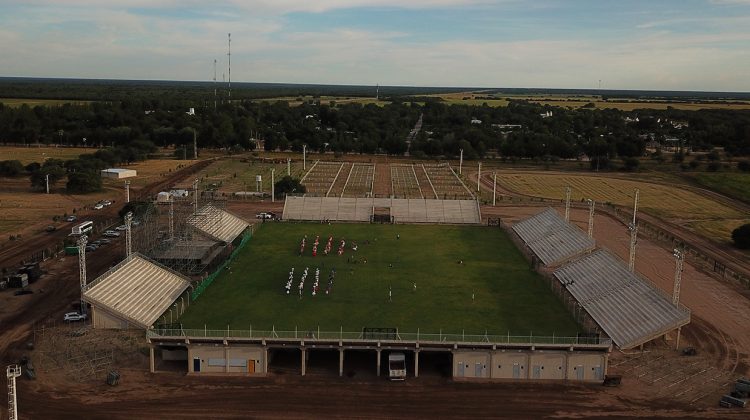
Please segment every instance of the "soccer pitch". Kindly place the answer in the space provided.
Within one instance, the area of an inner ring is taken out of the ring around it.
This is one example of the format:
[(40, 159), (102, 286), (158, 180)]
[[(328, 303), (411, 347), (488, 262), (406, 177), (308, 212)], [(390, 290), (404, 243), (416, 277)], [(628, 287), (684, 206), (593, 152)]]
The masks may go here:
[[(378, 225), (374, 224), (264, 223), (233, 262), (188, 309), (180, 320), (185, 328), (231, 329), (286, 330), (360, 331), (364, 328), (398, 328), (401, 332), (444, 333), (534, 335), (574, 335), (581, 330), (564, 306), (551, 292), (542, 277), (533, 271), (505, 232), (497, 228), (469, 226)], [(304, 267), (310, 268), (301, 298), (297, 289)], [(320, 268), (320, 289), (316, 296), (311, 296), (316, 268)], [(291, 293), (287, 294), (285, 288), (291, 267), (295, 268)], [(336, 272), (331, 293), (326, 295), (329, 274), (333, 268)], [(331, 253), (324, 255), (323, 251), (330, 235), (334, 238)], [(312, 246), (317, 234), (321, 237), (316, 256), (312, 257)], [(346, 241), (345, 251), (340, 257), (336, 251), (342, 238)], [(307, 238), (304, 254), (299, 256), (300, 243), (305, 234)], [(354, 242), (359, 246), (357, 252), (352, 249)]]

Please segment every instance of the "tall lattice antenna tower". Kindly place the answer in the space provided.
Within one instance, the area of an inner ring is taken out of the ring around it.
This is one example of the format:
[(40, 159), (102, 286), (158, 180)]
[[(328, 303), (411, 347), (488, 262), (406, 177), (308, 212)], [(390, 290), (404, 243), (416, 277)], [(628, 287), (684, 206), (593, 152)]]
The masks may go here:
[(126, 237), (126, 259), (130, 260), (132, 253), (132, 225), (133, 213), (129, 212), (125, 215)]
[(214, 73), (213, 75), (214, 95), (214, 108), (216, 111), (217, 107), (217, 93), (216, 80), (217, 82), (216, 73), (216, 69), (217, 61), (215, 58), (213, 61), (214, 68), (213, 66)]
[(590, 199), (587, 200), (587, 201), (589, 205), (589, 209), (588, 230), (588, 237), (591, 238), (593, 237), (594, 214), (595, 212), (595, 201)]
[(567, 188), (566, 186), (565, 213), (565, 218), (566, 222), (569, 222), (570, 218), (570, 207), (571, 193), (571, 189), (569, 185)]
[(673, 299), (673, 303), (675, 306), (679, 306), (679, 301), (681, 286), (682, 272), (684, 268), (684, 257), (685, 259), (684, 251), (679, 249), (673, 249), (673, 255), (676, 259), (676, 266), (674, 280)]
[(636, 221), (637, 210), (639, 195), (639, 191), (637, 188), (635, 191), (633, 213), (633, 217), (632, 221), (628, 227), (630, 231), (630, 237), (629, 260), (629, 270), (634, 273), (635, 265), (635, 253), (637, 241), (637, 237), (638, 227)]
[(9, 420), (18, 420), (18, 415), (16, 389), (16, 378), (21, 375), (21, 367), (18, 365), (9, 365), (6, 372), (8, 387), (8, 416)]
[(228, 59), (228, 101), (232, 102), (231, 101), (231, 33), (228, 33), (228, 55), (227, 53)]
[(81, 294), (81, 313), (85, 313), (86, 306), (83, 300), (83, 294), (85, 287), (87, 283), (86, 274), (86, 245), (88, 239), (86, 235), (79, 236), (77, 243), (78, 247), (79, 265), (79, 275)]

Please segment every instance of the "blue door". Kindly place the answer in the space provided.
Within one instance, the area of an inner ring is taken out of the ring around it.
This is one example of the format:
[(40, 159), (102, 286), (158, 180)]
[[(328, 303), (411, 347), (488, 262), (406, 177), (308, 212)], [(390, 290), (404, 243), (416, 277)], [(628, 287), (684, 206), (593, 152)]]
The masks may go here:
[(193, 371), (196, 372), (200, 372), (201, 370), (201, 362), (200, 358), (194, 358), (193, 363)]

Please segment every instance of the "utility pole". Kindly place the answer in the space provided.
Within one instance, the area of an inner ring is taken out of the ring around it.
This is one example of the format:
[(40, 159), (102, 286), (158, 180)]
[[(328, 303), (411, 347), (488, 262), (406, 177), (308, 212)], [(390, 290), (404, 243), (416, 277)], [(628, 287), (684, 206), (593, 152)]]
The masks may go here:
[(587, 201), (589, 205), (589, 210), (588, 231), (588, 237), (591, 238), (593, 237), (594, 211), (595, 213), (595, 201), (590, 199), (587, 200)]
[(307, 171), (306, 170), (306, 145), (303, 144), (303, 170)]
[(635, 265), (635, 253), (637, 241), (637, 237), (638, 227), (636, 221), (637, 210), (639, 195), (639, 191), (637, 188), (635, 191), (633, 213), (633, 217), (632, 221), (629, 225), (628, 228), (630, 231), (629, 261), (629, 270), (634, 273)]
[(463, 174), (462, 173), (463, 155), (463, 149), (460, 149), (460, 153), (459, 170), (459, 175)]
[(497, 205), (496, 204), (496, 191), (497, 175), (495, 171), (493, 178), (493, 206)]
[(228, 87), (228, 102), (231, 103), (231, 33), (228, 33)]
[(216, 67), (217, 61), (218, 60), (214, 59), (214, 73), (213, 77), (214, 93), (214, 108), (215, 112), (217, 108), (217, 100), (216, 75)]
[(199, 180), (196, 178), (193, 183), (194, 195), (194, 214), (197, 214), (198, 206), (198, 186)]
[(287, 175), (290, 176), (291, 176), (291, 158), (287, 158)]
[(193, 148), (194, 146), (193, 155), (193, 159), (196, 160), (197, 160), (198, 155), (197, 150), (197, 134), (195, 128), (192, 128), (193, 134)]
[(275, 186), (274, 184), (275, 180), (274, 176), (275, 170), (275, 168), (271, 168), (271, 194), (272, 202), (275, 202)]
[(130, 187), (130, 181), (128, 180), (125, 181), (126, 198), (126, 202), (129, 203), (130, 201), (130, 195), (129, 191)]
[(45, 175), (46, 185), (46, 194), (48, 194), (50, 193), (49, 186), (49, 174), (47, 174)]
[(571, 193), (571, 189), (569, 185), (567, 188), (566, 186), (566, 192), (565, 213), (565, 221), (568, 222), (570, 221), (570, 207)]
[(174, 240), (174, 197), (170, 195), (170, 199), (169, 218), (169, 236), (170, 240)]

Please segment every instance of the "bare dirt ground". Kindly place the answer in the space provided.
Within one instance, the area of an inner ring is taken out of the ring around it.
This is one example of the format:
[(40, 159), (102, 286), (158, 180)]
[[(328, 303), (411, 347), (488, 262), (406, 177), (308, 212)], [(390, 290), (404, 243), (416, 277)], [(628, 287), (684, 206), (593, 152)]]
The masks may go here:
[[(623, 374), (623, 385), (617, 388), (607, 388), (597, 385), (520, 383), (467, 383), (429, 377), (409, 380), (403, 383), (390, 383), (381, 378), (355, 379), (324, 375), (274, 375), (264, 378), (186, 376), (176, 372), (149, 374), (142, 357), (124, 358), (115, 365), (122, 376), (121, 384), (115, 387), (106, 386), (100, 376), (78, 382), (58, 373), (41, 369), (37, 381), (19, 379), (19, 403), (22, 418), (47, 419), (79, 417), (88, 418), (362, 418), (542, 418), (747, 418), (747, 410), (721, 409), (717, 407), (718, 396), (728, 391), (727, 382), (741, 374), (750, 375), (750, 304), (735, 285), (715, 280), (686, 263), (681, 301), (693, 311), (693, 322), (683, 330), (683, 345), (697, 346), (700, 355), (692, 358), (683, 357), (673, 350), (674, 342), (658, 342), (647, 347), (645, 352), (612, 353), (611, 372)], [(32, 287), (34, 295), (12, 297), (6, 291), (0, 294), (0, 358), (7, 364), (30, 352), (24, 346), (32, 336), (32, 325), (61, 316), (79, 296), (76, 257), (48, 260), (42, 267), (50, 273)], [(637, 270), (670, 294), (675, 263), (670, 250), (643, 238), (639, 241)], [(594, 232), (598, 243), (625, 258), (628, 244), (626, 228), (606, 215), (596, 215)], [(283, 202), (232, 201), (227, 204), (227, 210), (257, 223), (253, 216), (260, 211), (283, 212)], [(483, 206), (483, 217), (502, 217), (509, 223), (540, 211), (541, 207)], [(118, 260), (119, 254), (100, 253), (89, 261), (89, 276), (93, 279)], [(586, 211), (574, 209), (571, 219), (581, 227), (587, 222)], [(154, 193), (165, 186), (159, 183), (143, 193)], [(172, 183), (178, 178), (176, 174), (169, 177)], [(0, 379), (0, 385), (4, 390), (5, 379)], [(7, 406), (3, 397), (0, 407)]]

